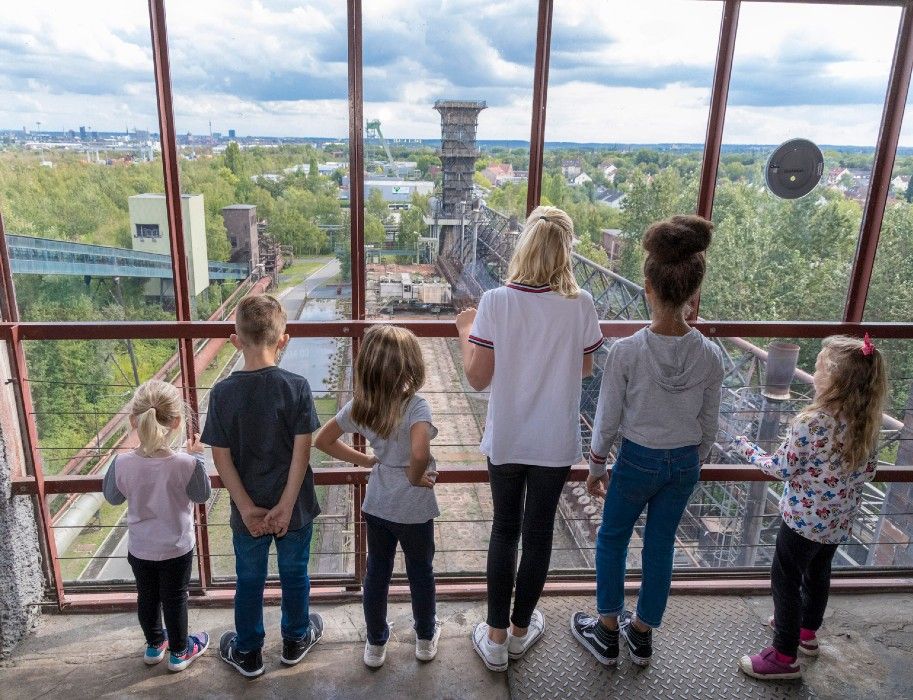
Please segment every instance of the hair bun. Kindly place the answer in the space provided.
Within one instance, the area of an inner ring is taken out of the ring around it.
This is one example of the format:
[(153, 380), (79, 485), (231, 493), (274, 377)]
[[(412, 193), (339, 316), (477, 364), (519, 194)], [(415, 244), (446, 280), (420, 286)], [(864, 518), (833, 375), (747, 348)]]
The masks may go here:
[(697, 215), (678, 215), (651, 225), (644, 235), (642, 247), (659, 261), (672, 263), (685, 260), (708, 249), (711, 242), (713, 223)]

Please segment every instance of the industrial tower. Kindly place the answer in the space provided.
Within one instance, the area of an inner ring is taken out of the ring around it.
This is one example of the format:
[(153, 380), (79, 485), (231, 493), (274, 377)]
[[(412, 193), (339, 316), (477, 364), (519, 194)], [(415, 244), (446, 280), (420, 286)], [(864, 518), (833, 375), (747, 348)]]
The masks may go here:
[(479, 112), (487, 107), (486, 101), (472, 101), (438, 100), (433, 107), (441, 114), (442, 135), (440, 152), (443, 174), (442, 197), (442, 212), (445, 217), (460, 217), (460, 202), (470, 203), (475, 163), (480, 154), (476, 144), (476, 134)]

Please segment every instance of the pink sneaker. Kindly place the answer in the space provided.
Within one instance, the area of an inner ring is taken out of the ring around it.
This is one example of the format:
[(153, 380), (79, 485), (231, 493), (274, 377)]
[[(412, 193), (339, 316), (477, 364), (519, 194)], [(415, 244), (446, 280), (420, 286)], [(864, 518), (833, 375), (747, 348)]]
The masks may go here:
[(779, 660), (777, 651), (773, 647), (769, 647), (755, 655), (742, 657), (739, 661), (739, 670), (752, 677), (764, 680), (778, 680), (799, 679), (803, 676), (797, 660), (790, 663)]
[[(803, 640), (800, 637), (799, 646), (799, 652), (807, 656), (818, 656), (820, 652), (819, 643), (816, 636), (811, 639)], [(772, 629), (774, 629), (774, 616), (770, 616), (768, 620), (768, 626)]]

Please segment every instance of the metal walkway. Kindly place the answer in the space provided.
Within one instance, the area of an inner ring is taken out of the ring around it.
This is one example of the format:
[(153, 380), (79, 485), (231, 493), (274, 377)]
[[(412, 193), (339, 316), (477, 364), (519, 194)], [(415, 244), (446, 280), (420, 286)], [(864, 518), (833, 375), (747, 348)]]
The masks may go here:
[[(7, 234), (6, 238), (9, 249), (13, 274), (59, 275), (99, 277), (126, 277), (172, 279), (171, 256), (128, 249), (17, 235)], [(241, 280), (249, 276), (249, 265), (242, 263), (230, 263), (209, 261), (209, 276), (211, 280)]]

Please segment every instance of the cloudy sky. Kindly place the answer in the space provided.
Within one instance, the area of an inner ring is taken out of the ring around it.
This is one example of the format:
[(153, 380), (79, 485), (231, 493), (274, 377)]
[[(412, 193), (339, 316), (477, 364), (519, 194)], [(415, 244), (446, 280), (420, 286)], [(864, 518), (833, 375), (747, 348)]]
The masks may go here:
[[(289, 0), (169, 0), (167, 7), (177, 129), (198, 133), (236, 129), (239, 135), (304, 135), (342, 137), (347, 135), (346, 17), (344, 1), (300, 2)], [(701, 142), (704, 135), (722, 3), (709, 0), (555, 0), (546, 140), (610, 142)], [(777, 5), (743, 2), (724, 141), (728, 143), (777, 143), (800, 135), (827, 144), (874, 145), (900, 13), (899, 8)], [(364, 77), (366, 118), (379, 118), (387, 138), (439, 136), (439, 117), (430, 106), (438, 98), (484, 99), (489, 106), (480, 117), (479, 138), (529, 139), (537, 3), (533, 0), (364, 0)], [(0, 5), (0, 128), (76, 129), (82, 124), (102, 131), (129, 128), (157, 130), (147, 9), (144, 0), (44, 0)], [(913, 146), (913, 108), (902, 135), (902, 145)]]

